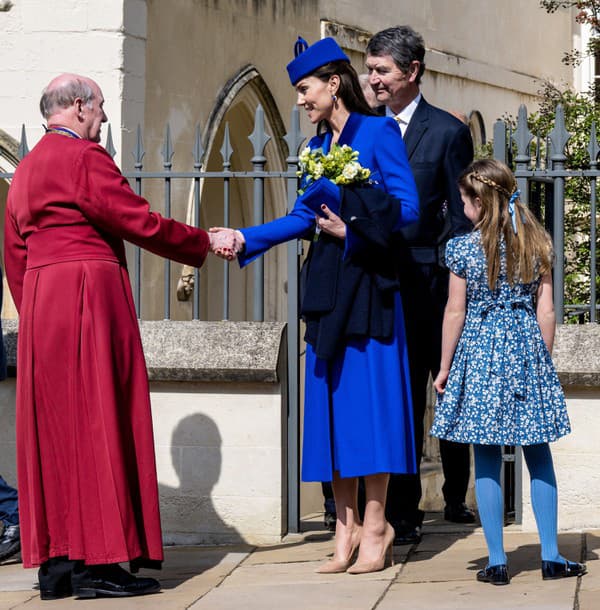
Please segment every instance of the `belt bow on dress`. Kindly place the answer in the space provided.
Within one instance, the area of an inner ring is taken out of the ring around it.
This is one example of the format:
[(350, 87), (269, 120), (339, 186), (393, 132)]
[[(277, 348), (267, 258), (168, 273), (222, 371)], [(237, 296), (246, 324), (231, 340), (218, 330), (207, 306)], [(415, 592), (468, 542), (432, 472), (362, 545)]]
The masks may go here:
[(475, 335), (481, 342), (485, 337), (482, 333), (491, 334), (489, 347), (484, 350), (483, 371), (483, 379), (489, 379), (493, 375), (504, 378), (515, 397), (523, 399), (526, 395), (526, 372), (528, 364), (526, 357), (527, 352), (525, 340), (528, 335), (524, 323), (529, 316), (535, 314), (530, 294), (506, 299), (487, 299), (470, 305), (471, 314), (479, 315), (479, 332)]

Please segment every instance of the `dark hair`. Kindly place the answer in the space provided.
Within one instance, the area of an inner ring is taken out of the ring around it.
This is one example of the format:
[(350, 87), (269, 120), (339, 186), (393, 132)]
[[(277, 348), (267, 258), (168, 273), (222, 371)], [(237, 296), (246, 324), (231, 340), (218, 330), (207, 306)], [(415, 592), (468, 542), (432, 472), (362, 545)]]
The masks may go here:
[(335, 61), (326, 64), (318, 68), (310, 75), (318, 78), (326, 83), (332, 75), (338, 75), (340, 79), (340, 84), (336, 94), (343, 102), (348, 111), (355, 112), (367, 115), (377, 115), (366, 101), (357, 73), (350, 63), (343, 61)]
[(417, 75), (416, 84), (420, 84), (421, 78), (425, 69), (424, 55), (425, 57), (425, 44), (421, 35), (408, 25), (387, 28), (377, 33), (369, 40), (366, 51), (368, 55), (377, 56), (390, 55), (399, 69), (406, 73), (409, 69), (411, 62), (416, 61), (420, 62), (419, 70)]
[(58, 108), (69, 108), (75, 101), (79, 97), (85, 105), (90, 106), (95, 96), (93, 89), (87, 82), (78, 78), (74, 78), (56, 87), (44, 89), (40, 102), (40, 110), (43, 117), (47, 119), (55, 113)]

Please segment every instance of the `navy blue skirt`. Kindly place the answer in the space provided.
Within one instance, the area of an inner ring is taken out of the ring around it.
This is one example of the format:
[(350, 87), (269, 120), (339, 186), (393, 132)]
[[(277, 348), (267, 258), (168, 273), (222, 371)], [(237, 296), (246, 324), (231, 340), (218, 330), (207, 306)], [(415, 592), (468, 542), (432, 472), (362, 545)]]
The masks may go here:
[(318, 359), (310, 345), (306, 346), (304, 425), (302, 468), (302, 481), (332, 481), (334, 471), (339, 471), (340, 477), (353, 477), (381, 473), (416, 473), (416, 467), (412, 405), (408, 359), (401, 299), (397, 292), (395, 303), (395, 333), (390, 341), (380, 341), (369, 338), (359, 338), (348, 341), (333, 360)]

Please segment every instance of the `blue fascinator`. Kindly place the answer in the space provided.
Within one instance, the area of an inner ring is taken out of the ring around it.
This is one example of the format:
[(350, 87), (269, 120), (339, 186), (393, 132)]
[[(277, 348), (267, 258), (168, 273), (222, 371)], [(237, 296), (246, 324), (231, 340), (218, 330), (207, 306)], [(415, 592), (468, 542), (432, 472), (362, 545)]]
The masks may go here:
[(295, 58), (287, 65), (287, 69), (292, 85), (296, 85), (296, 83), (306, 76), (310, 74), (320, 67), (330, 62), (337, 61), (345, 61), (351, 63), (348, 57), (342, 50), (332, 37), (323, 38), (309, 47), (307, 42), (299, 36), (294, 46)]

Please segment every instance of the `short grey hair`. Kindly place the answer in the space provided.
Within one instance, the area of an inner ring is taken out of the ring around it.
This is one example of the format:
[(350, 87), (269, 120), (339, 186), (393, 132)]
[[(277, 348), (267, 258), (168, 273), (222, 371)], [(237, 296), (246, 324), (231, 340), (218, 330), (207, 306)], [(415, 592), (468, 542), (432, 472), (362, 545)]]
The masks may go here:
[(419, 61), (420, 65), (417, 77), (416, 84), (420, 84), (421, 78), (424, 72), (425, 68), (424, 58), (425, 54), (425, 44), (422, 36), (411, 27), (406, 25), (387, 28), (377, 33), (369, 40), (366, 51), (368, 55), (377, 56), (390, 55), (399, 69), (407, 73), (412, 61)]
[(43, 117), (47, 119), (53, 115), (59, 108), (67, 108), (74, 104), (76, 99), (80, 98), (86, 106), (91, 106), (92, 100), (96, 97), (92, 88), (86, 81), (78, 78), (74, 78), (61, 85), (44, 89), (40, 102), (40, 111)]

